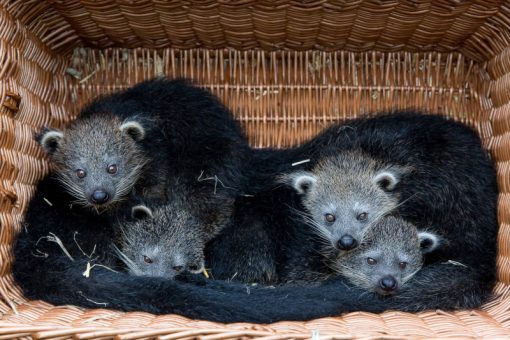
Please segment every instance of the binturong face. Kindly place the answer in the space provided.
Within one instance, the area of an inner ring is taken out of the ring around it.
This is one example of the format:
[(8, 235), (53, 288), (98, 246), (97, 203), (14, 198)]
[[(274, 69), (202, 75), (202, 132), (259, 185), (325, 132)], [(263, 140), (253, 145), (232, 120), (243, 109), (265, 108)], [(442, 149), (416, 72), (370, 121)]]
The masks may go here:
[(355, 250), (337, 258), (331, 266), (341, 275), (345, 277), (353, 284), (369, 291), (384, 295), (390, 295), (397, 294), (400, 288), (422, 268), (424, 254), (437, 250), (441, 243), (440, 237), (433, 233), (417, 230), (415, 226), (398, 217), (386, 216), (370, 227), (365, 236), (363, 243)]
[(134, 120), (122, 122), (115, 116), (107, 114), (97, 114), (89, 117), (77, 120), (63, 131), (55, 129), (44, 129), (37, 138), (39, 143), (56, 165), (56, 174), (66, 190), (76, 199), (76, 203), (99, 211), (108, 209), (124, 199), (132, 190), (142, 172), (147, 160), (139, 143), (144, 138), (145, 132), (142, 126)]
[(343, 152), (334, 157), (330, 157), (323, 160), (311, 171), (299, 171), (284, 176), (284, 181), (292, 186), (302, 197), (302, 201), (306, 211), (302, 215), (306, 222), (323, 238), (330, 242), (332, 247), (343, 252), (355, 249), (362, 241), (366, 230), (379, 219), (397, 208), (399, 197), (394, 191), (403, 176), (410, 168), (384, 164), (358, 152)]
[(204, 272), (204, 249), (208, 238), (201, 224), (187, 209), (183, 209), (173, 202), (167, 205), (157, 206), (153, 210), (143, 204), (132, 208), (133, 222), (125, 223), (122, 227), (122, 249), (116, 249), (118, 256), (125, 264), (130, 274), (140, 276), (163, 277), (172, 279), (178, 274), (187, 272), (194, 273)]

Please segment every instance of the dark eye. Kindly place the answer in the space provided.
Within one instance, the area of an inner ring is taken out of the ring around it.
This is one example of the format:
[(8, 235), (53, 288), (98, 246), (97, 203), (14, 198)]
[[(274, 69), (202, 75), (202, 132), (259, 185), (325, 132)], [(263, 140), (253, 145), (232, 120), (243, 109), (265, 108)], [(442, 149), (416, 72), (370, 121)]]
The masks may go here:
[(367, 220), (368, 216), (368, 213), (364, 212), (362, 213), (360, 213), (357, 217), (357, 218), (359, 221), (363, 221)]
[(330, 214), (325, 214), (325, 220), (330, 223), (334, 222), (336, 219), (336, 217), (334, 215)]
[(369, 265), (373, 265), (377, 264), (377, 261), (374, 259), (369, 257), (368, 259), (367, 257), (367, 262)]
[(408, 263), (406, 262), (399, 262), (399, 265), (400, 269), (404, 270), (407, 266)]
[(117, 173), (117, 165), (115, 164), (113, 164), (108, 166), (107, 171), (109, 174), (113, 174)]
[(86, 177), (86, 173), (85, 171), (81, 169), (77, 169), (76, 172), (77, 177), (81, 179), (82, 178)]
[(149, 264), (153, 263), (153, 260), (149, 257), (145, 255), (143, 255), (143, 259), (145, 263)]

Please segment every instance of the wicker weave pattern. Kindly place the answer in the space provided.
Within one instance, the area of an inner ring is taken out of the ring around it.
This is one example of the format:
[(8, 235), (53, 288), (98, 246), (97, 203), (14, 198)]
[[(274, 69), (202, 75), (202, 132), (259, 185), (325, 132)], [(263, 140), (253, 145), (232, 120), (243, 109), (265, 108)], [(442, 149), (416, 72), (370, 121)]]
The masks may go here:
[(157, 52), (149, 49), (126, 50), (122, 49), (88, 50), (81, 48), (74, 51), (71, 66), (67, 71), (79, 78), (71, 87), (71, 93), (78, 106), (73, 105), (68, 109), (74, 113), (77, 108), (95, 96), (159, 75), (166, 75), (191, 78), (208, 88), (222, 99), (235, 113), (246, 129), (255, 147), (273, 146), (282, 147), (299, 143), (313, 136), (321, 129), (335, 121), (379, 110), (402, 109), (413, 107), (423, 107), (431, 111), (442, 113), (472, 124), (482, 124), (485, 119), (471, 87), (466, 87), (465, 83), (472, 83), (476, 88), (481, 81), (478, 66), (457, 53), (446, 54), (428, 53), (379, 53), (327, 52), (311, 51), (299, 52), (291, 51), (269, 52), (261, 50), (251, 51), (215, 50), (186, 50), (164, 49)]
[[(10, 298), (5, 300), (10, 304), (22, 298), (10, 275), (10, 248), (15, 236), (21, 227), (22, 214), (35, 188), (34, 184), (49, 169), (40, 149), (31, 138), (34, 127), (44, 124), (57, 124), (69, 119), (65, 113), (62, 97), (59, 92), (59, 86), (53, 85), (66, 83), (64, 75), (65, 65), (64, 60), (45, 47), (38, 38), (13, 19), (8, 12), (0, 8), (0, 46), (1, 51), (0, 78), (0, 128), (2, 132), (0, 154), (1, 159), (0, 218), (2, 225), (0, 233), (0, 273), (1, 277), (0, 290), (1, 295)], [(11, 309), (1, 302), (0, 309), (3, 313)]]
[(19, 0), (11, 1), (3, 0), (11, 11), (31, 28), (41, 30), (41, 37), (51, 47), (59, 51), (67, 51), (83, 42), (92, 47), (141, 47), (156, 48), (171, 47), (185, 49), (200, 47), (211, 49), (230, 47), (241, 50), (259, 48), (270, 50), (285, 48), (296, 50), (318, 49), (327, 51), (340, 50), (363, 51), (372, 50), (450, 51), (459, 50), (465, 55), (476, 60), (485, 60), (494, 52), (499, 52), (508, 45), (510, 38), (504, 31), (510, 9), (508, 2), (501, 0), (478, 0), (474, 1), (452, 0), (387, 0), (383, 1), (363, 0), (348, 1), (342, 0), (331, 1), (317, 0), (302, 1), (296, 0), (243, 0), (225, 1), (203, 0), (138, 1), (120, 0), (74, 0), (58, 1), (42, 0), (35, 3)]
[[(510, 137), (510, 4), (506, 1), (303, 1), (196, 1), (178, 2), (118, 0), (114, 2), (83, 0), (29, 2), (0, 0), (0, 273), (1, 312), (0, 339), (34, 336), (41, 338), (65, 339), (73, 335), (81, 339), (111, 338), (134, 339), (159, 336), (163, 339), (189, 339), (200, 336), (204, 339), (252, 338), (275, 339), (309, 339), (315, 329), (322, 338), (392, 338), (455, 337), (459, 338), (510, 337)], [(74, 117), (78, 107), (96, 95), (109, 92), (161, 74), (190, 77), (214, 92), (231, 108), (246, 129), (254, 146), (287, 146), (302, 142), (332, 122), (384, 109), (416, 107), (438, 112), (468, 123), (477, 129), (497, 162), (500, 192), (499, 207), (500, 235), (498, 299), (478, 311), (409, 313), (387, 312), (381, 315), (358, 313), (306, 322), (281, 322), (273, 325), (223, 324), (190, 320), (176, 315), (156, 316), (145, 313), (124, 313), (106, 310), (85, 310), (74, 307), (54, 307), (39, 300), (20, 304), (23, 300), (10, 275), (11, 258), (10, 247), (21, 226), (23, 212), (38, 180), (48, 171), (48, 164), (31, 137), (33, 131), (43, 125), (61, 126)], [(15, 303), (19, 314), (15, 315), (9, 306)], [(82, 44), (102, 49), (76, 48)], [(194, 47), (199, 49), (179, 50), (175, 47)]]

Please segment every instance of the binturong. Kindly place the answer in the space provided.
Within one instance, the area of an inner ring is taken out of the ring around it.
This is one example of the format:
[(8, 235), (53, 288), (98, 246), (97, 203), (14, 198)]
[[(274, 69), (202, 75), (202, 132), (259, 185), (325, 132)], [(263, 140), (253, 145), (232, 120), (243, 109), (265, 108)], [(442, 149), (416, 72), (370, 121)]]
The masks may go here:
[(65, 189), (76, 199), (76, 203), (99, 210), (112, 206), (121, 201), (130, 193), (134, 185), (142, 174), (143, 169), (148, 160), (139, 142), (145, 137), (145, 130), (138, 122), (130, 120), (121, 120), (118, 116), (110, 114), (103, 114), (83, 118), (72, 123), (63, 130), (45, 128), (36, 138), (55, 165), (55, 173)]
[(206, 179), (213, 178), (232, 190), (234, 195), (242, 179), (235, 170), (244, 159), (248, 146), (245, 136), (229, 110), (220, 103), (211, 93), (183, 80), (171, 80), (160, 78), (140, 83), (125, 90), (97, 98), (81, 110), (77, 119), (63, 129), (44, 128), (36, 138), (55, 165), (54, 173), (78, 204), (100, 210), (111, 210), (117, 202), (133, 197), (164, 200), (168, 180), (176, 176), (194, 180), (203, 173)]
[(197, 219), (186, 210), (176, 209), (176, 204), (159, 206), (152, 209), (145, 205), (137, 205), (132, 208), (132, 221), (121, 226), (121, 249), (114, 246), (115, 251), (132, 275), (173, 278), (177, 275), (186, 272), (199, 273), (204, 271), (204, 249), (208, 236)]
[(399, 204), (399, 195), (395, 191), (402, 177), (411, 171), (409, 167), (383, 163), (358, 151), (345, 151), (320, 160), (311, 171), (298, 171), (284, 175), (282, 181), (290, 185), (301, 195), (304, 211), (297, 211), (304, 221), (316, 230), (318, 235), (330, 242), (332, 247), (342, 251), (348, 251), (356, 248), (362, 241), (365, 233), (372, 224), (382, 217), (393, 211)]
[(425, 255), (434, 251), (440, 247), (442, 242), (439, 236), (431, 232), (418, 230), (414, 225), (398, 217), (387, 216), (380, 219), (367, 230), (362, 243), (354, 250), (336, 258), (330, 265), (334, 271), (347, 279), (356, 286), (381, 295), (395, 295), (422, 267)]
[(152, 200), (132, 207), (130, 220), (119, 221), (117, 228), (120, 232), (117, 238), (120, 247), (114, 247), (115, 251), (124, 264), (130, 274), (140, 276), (163, 277), (172, 279), (177, 275), (185, 273), (203, 273), (207, 275), (204, 268), (205, 258), (204, 254), (206, 245), (222, 231), (229, 223), (234, 203), (234, 199), (227, 192), (219, 191), (214, 195), (208, 186), (199, 182), (188, 184), (178, 178), (171, 180), (171, 185), (167, 190), (168, 201)]

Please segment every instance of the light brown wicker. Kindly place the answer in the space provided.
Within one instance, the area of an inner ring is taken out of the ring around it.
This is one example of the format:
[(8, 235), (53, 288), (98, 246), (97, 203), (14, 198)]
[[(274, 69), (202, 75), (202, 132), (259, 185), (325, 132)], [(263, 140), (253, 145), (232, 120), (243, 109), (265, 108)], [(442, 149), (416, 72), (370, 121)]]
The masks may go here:
[[(134, 339), (158, 337), (162, 339), (307, 339), (319, 334), (320, 339), (381, 338), (387, 339), (443, 337), (454, 338), (510, 338), (510, 2), (498, 0), (351, 0), (262, 0), (211, 1), (117, 0), (0, 0), (0, 296), (0, 339), (22, 338), (63, 339), (74, 336), (79, 339)], [(49, 170), (49, 164), (31, 137), (34, 130), (44, 125), (60, 126), (73, 119), (79, 107), (96, 95), (112, 91), (160, 74), (193, 78), (216, 94), (232, 109), (247, 131), (254, 146), (287, 146), (302, 142), (332, 122), (385, 109), (417, 108), (446, 115), (470, 124), (477, 129), (497, 163), (500, 194), (498, 215), (500, 224), (497, 299), (478, 310), (450, 313), (435, 311), (413, 314), (389, 311), (381, 315), (357, 313), (305, 322), (282, 322), (270, 325), (222, 324), (191, 320), (175, 315), (157, 316), (145, 313), (124, 313), (107, 310), (86, 310), (71, 306), (55, 307), (40, 301), (26, 301), (13, 281), (11, 273), (11, 245), (22, 226), (23, 213), (39, 179)]]

